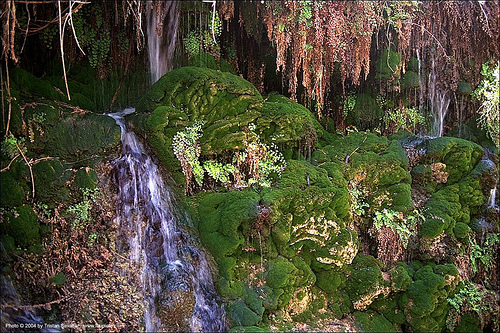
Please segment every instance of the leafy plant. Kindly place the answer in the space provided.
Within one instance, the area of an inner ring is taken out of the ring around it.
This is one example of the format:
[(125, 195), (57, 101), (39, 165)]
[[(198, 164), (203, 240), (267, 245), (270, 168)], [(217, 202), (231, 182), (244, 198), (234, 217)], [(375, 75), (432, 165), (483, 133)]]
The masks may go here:
[(483, 266), (487, 270), (491, 269), (495, 263), (496, 248), (498, 247), (496, 245), (499, 241), (499, 234), (491, 233), (486, 236), (483, 248), (477, 244), (472, 243), (470, 256), (471, 262), (471, 266), (473, 273), (477, 273), (478, 269), (478, 265), (479, 261)]
[(409, 216), (405, 217), (403, 213), (399, 212), (389, 209), (382, 209), (384, 210), (375, 212), (375, 215), (373, 220), (375, 228), (378, 230), (380, 230), (382, 226), (388, 227), (396, 233), (397, 233), (402, 243), (404, 248), (407, 248), (409, 240), (415, 230), (417, 223), (423, 219), (423, 215), (415, 209)]
[(494, 142), (497, 147), (500, 147), (500, 126), (499, 103), (499, 66), (498, 62), (494, 67), (490, 62), (483, 64), (481, 73), (483, 77), (483, 79), (472, 95), (476, 99), (482, 102), (481, 106), (478, 111), (480, 115), (479, 119), (479, 123), (482, 128), (486, 130), (488, 134)]
[(365, 209), (369, 207), (368, 203), (364, 200), (363, 192), (356, 187), (353, 186), (353, 187), (349, 189), (349, 192), (351, 200), (351, 206), (352, 212), (358, 216), (364, 216), (366, 212)]
[(231, 164), (227, 164), (223, 165), (222, 163), (216, 161), (211, 160), (204, 162), (203, 166), (208, 175), (214, 179), (223, 183), (224, 184), (230, 183), (229, 175), (235, 172), (236, 168)]
[(201, 186), (203, 183), (204, 169), (200, 163), (199, 159), (201, 152), (201, 148), (198, 141), (202, 134), (202, 128), (203, 122), (196, 122), (193, 126), (187, 127), (183, 130), (178, 132), (173, 138), (173, 143), (172, 143), (174, 154), (181, 163), (182, 170), (186, 178), (186, 182), (189, 182), (193, 176), (197, 184)]
[(1, 145), (2, 151), (5, 154), (10, 158), (12, 159), (16, 157), (20, 152), (19, 150), (21, 150), (23, 154), (27, 154), (27, 150), (25, 146), (25, 138), (21, 137), (22, 138), (16, 138), (13, 134), (9, 134), (4, 140)]
[(87, 222), (89, 222), (91, 218), (90, 212), (93, 206), (93, 203), (95, 203), (100, 190), (96, 189), (82, 188), (83, 200), (80, 202), (75, 204), (68, 207), (67, 212), (73, 215), (74, 219), (73, 224), (74, 229), (84, 229)]
[(415, 132), (418, 125), (424, 124), (425, 120), (424, 116), (420, 114), (418, 108), (404, 108), (402, 109), (390, 109), (385, 112), (384, 117), (384, 122), (386, 127), (394, 126), (396, 132), (403, 129), (408, 131)]
[(469, 281), (462, 281), (459, 285), (459, 290), (451, 297), (447, 299), (452, 308), (448, 316), (447, 323), (447, 328), (452, 332), (460, 320), (460, 315), (466, 312), (475, 312), (479, 317), (483, 326), (489, 316), (493, 315), (494, 326), (498, 326), (498, 311), (499, 307), (497, 299), (494, 292), (485, 289), (481, 290), (474, 284)]

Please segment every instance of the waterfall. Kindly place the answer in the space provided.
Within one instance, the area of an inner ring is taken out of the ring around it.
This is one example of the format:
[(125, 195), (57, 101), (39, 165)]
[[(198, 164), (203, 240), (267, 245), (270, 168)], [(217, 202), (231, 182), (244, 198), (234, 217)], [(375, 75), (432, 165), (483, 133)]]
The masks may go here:
[(497, 184), (495, 184), (495, 186), (490, 190), (490, 194), (488, 202), (488, 208), (498, 208), (497, 203), (496, 205), (496, 200)]
[(172, 61), (175, 49), (178, 28), (179, 16), (179, 5), (178, 1), (157, 1), (148, 2), (147, 31), (147, 35), (148, 53), (151, 79), (151, 83), (156, 82), (159, 78), (172, 69), (173, 65)]
[(195, 331), (216, 332), (226, 330), (224, 309), (219, 305), (219, 299), (214, 287), (208, 264), (203, 252), (196, 248), (188, 235), (177, 226), (178, 213), (176, 213), (171, 192), (165, 185), (159, 169), (135, 134), (127, 130), (124, 120), (124, 115), (132, 113), (135, 109), (131, 108), (111, 115), (122, 129), (122, 156), (114, 161), (114, 165), (119, 198), (116, 221), (118, 228), (118, 249), (123, 252), (129, 251), (130, 260), (137, 264), (140, 285), (144, 299), (145, 309), (144, 322), (146, 331)]
[(433, 124), (430, 135), (433, 137), (441, 137), (443, 134), (445, 120), (451, 100), (446, 91), (442, 91), (437, 85), (437, 76), (434, 59), (433, 58), (432, 63), (431, 72), (429, 73), (428, 88), (428, 98), (430, 106), (431, 114), (433, 118)]

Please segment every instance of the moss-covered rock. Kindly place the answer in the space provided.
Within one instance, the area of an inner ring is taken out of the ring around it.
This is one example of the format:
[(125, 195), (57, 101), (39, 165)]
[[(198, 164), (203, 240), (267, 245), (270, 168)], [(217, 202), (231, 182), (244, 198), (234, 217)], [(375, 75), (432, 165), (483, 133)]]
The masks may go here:
[(324, 136), (324, 131), (322, 127), (308, 109), (284, 96), (273, 93), (268, 96), (264, 101), (262, 108), (262, 116), (256, 123), (263, 128), (264, 137), (270, 142), (287, 145), (296, 145), (300, 143), (310, 149), (314, 147), (315, 143)]
[(120, 129), (112, 118), (102, 115), (88, 113), (83, 115), (73, 114), (63, 118), (53, 127), (47, 130), (47, 132), (44, 136), (45, 153), (51, 156), (56, 156), (76, 165), (87, 165), (92, 161), (97, 161), (103, 156), (116, 151), (120, 143)]
[(427, 142), (427, 149), (424, 160), (429, 164), (438, 162), (443, 163), (447, 166), (445, 170), (449, 175), (447, 180), (447, 184), (452, 184), (457, 182), (469, 174), (480, 160), (484, 152), (482, 147), (475, 143), (462, 139), (450, 137), (441, 137), (432, 139)]
[(407, 321), (415, 331), (438, 332), (442, 331), (446, 323), (446, 315), (449, 309), (449, 305), (447, 299), (454, 290), (458, 284), (458, 270), (452, 264), (444, 265), (428, 264), (418, 269), (413, 276), (413, 281), (409, 286), (407, 292), (402, 295), (399, 302), (405, 313)]
[(381, 54), (379, 58), (374, 62), (375, 78), (380, 79), (399, 78), (401, 63), (402, 55), (392, 50), (384, 49)]
[(72, 171), (64, 167), (60, 160), (56, 159), (42, 161), (33, 166), (33, 172), (35, 180), (35, 194), (37, 199), (43, 202), (47, 202), (52, 200), (59, 201), (65, 201), (69, 199), (70, 191), (66, 184), (66, 183), (73, 175)]
[(364, 312), (356, 311), (353, 315), (355, 319), (355, 323), (358, 329), (363, 332), (397, 332), (396, 328), (395, 328), (391, 322), (387, 320), (384, 316), (377, 313), (373, 311), (368, 311)]
[(0, 180), (2, 189), (0, 199), (0, 206), (5, 208), (9, 208), (21, 205), (23, 201), (25, 194), (23, 187), (19, 183), (13, 176), (10, 172), (2, 172), (0, 175)]
[(0, 225), (0, 230), (2, 234), (7, 234), (13, 237), (16, 244), (21, 247), (26, 248), (35, 248), (40, 246), (40, 237), (39, 228), (40, 226), (37, 218), (31, 207), (27, 205), (23, 205), (15, 208), (7, 212), (4, 216), (4, 221)]
[(349, 268), (348, 277), (346, 284), (346, 290), (352, 302), (355, 309), (360, 310), (364, 310), (380, 295), (387, 295), (390, 290), (390, 283), (383, 278), (381, 269), (382, 265), (380, 261), (371, 256), (358, 254)]

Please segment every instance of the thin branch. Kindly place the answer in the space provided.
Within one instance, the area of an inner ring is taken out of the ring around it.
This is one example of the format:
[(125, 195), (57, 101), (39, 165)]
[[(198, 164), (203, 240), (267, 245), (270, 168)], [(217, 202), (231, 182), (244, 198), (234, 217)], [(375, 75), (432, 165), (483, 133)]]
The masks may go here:
[(29, 169), (30, 173), (31, 180), (32, 186), (32, 197), (34, 200), (35, 194), (35, 188), (34, 177), (32, 167), (30, 163), (27, 159), (22, 150), (17, 143), (16, 141), (15, 143), (16, 147), (23, 158), (25, 162)]
[[(72, 1), (70, 0), (69, 6), (69, 10), (68, 15), (69, 20), (76, 43), (78, 47), (83, 54), (84, 55), (86, 55), (82, 48), (81, 47), (79, 42), (77, 36), (74, 26), (72, 16), (72, 9), (74, 1)], [(66, 20), (65, 21), (66, 23)]]
[(60, 0), (58, 0), (58, 4), (59, 32), (60, 49), (61, 53), (61, 58), (63, 70), (63, 74), (65, 85), (66, 91), (68, 98), (68, 100), (71, 100), (71, 96), (70, 96), (68, 84), (67, 80), (65, 63), (64, 58), (64, 47), (63, 49), (64, 42), (63, 44), (64, 33), (62, 25), (62, 20), (61, 5)]
[(22, 305), (8, 304), (4, 304), (0, 305), (1, 309), (5, 310), (6, 309), (10, 308), (23, 309), (27, 309), (44, 308), (50, 305), (54, 304), (59, 303), (67, 299), (70, 296), (66, 296), (59, 299), (49, 302), (43, 304), (29, 305)]
[(21, 154), (17, 154), (9, 163), (6, 167), (0, 170), (0, 172), (2, 172), (6, 171), (10, 169), (11, 165), (20, 155)]
[(434, 34), (433, 34), (423, 26), (419, 24), (412, 22), (408, 22), (409, 24), (414, 25), (415, 25), (421, 28), (431, 36), (443, 50), (444, 54), (448, 59), (449, 57), (447, 53), (446, 50), (440, 42), (435, 36)]
[[(27, 29), (29, 32), (29, 27), (31, 19), (30, 10), (29, 12), (28, 4), (26, 4), (26, 10), (28, 17), (27, 25)], [(20, 53), (22, 53), (23, 52), (27, 37), (27, 33), (25, 33), (25, 35), (22, 47)]]

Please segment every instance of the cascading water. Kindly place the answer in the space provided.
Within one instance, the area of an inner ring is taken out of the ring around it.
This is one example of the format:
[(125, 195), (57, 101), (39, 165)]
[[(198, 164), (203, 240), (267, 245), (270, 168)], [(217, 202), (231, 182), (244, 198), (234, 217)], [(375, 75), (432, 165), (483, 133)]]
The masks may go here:
[(123, 116), (132, 113), (135, 109), (127, 109), (119, 113), (110, 114), (122, 129), (122, 157), (118, 158), (114, 163), (119, 199), (117, 211), (118, 239), (118, 249), (124, 252), (128, 250), (130, 259), (139, 266), (139, 281), (144, 298), (145, 308), (144, 324), (146, 331), (193, 331), (216, 332), (226, 330), (225, 313), (219, 302), (218, 296), (214, 288), (211, 274), (205, 255), (190, 242), (189, 236), (178, 227), (170, 190), (165, 186), (159, 170), (133, 132), (127, 131)]
[(447, 114), (451, 99), (446, 92), (438, 88), (437, 83), (437, 76), (434, 59), (432, 62), (431, 72), (429, 73), (428, 88), (428, 97), (430, 106), (431, 114), (433, 118), (433, 126), (430, 135), (433, 137), (442, 137), (444, 130), (445, 118)]
[(159, 78), (172, 69), (172, 59), (174, 54), (179, 20), (179, 5), (178, 1), (157, 1), (159, 0), (148, 3), (147, 32), (148, 53), (151, 77), (151, 83), (156, 82)]

